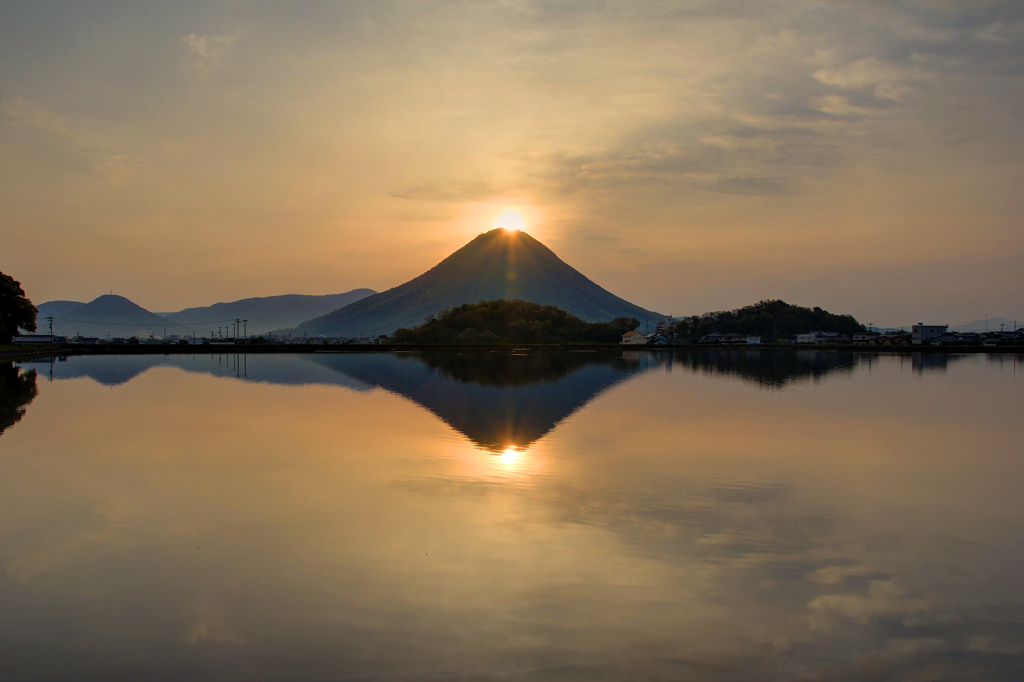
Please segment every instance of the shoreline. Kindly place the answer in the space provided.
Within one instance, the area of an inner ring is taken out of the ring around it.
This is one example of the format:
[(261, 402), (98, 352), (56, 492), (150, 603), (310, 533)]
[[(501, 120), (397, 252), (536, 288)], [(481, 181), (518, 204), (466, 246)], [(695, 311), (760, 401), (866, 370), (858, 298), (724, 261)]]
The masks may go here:
[(846, 352), (881, 355), (902, 355), (916, 353), (957, 355), (974, 354), (1024, 355), (1024, 346), (914, 346), (818, 345), (772, 344), (750, 345), (687, 344), (667, 345), (579, 344), (386, 344), (379, 345), (367, 344), (338, 345), (310, 344), (213, 344), (201, 345), (147, 344), (131, 345), (112, 344), (92, 346), (50, 346), (24, 349), (7, 347), (0, 349), (0, 362), (51, 356), (133, 355), (266, 354), (335, 353), (451, 352), (538, 352), (561, 351), (588, 352), (644, 351), (656, 352), (693, 351), (747, 352), (751, 351), (781, 353), (808, 352)]

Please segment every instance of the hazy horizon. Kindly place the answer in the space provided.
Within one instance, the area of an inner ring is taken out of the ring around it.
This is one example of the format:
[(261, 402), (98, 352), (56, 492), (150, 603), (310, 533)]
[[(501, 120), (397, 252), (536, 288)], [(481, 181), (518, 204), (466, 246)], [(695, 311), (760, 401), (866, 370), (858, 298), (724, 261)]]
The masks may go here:
[(0, 12), (0, 270), (20, 280), (32, 301), (90, 300), (111, 290), (152, 311), (171, 311), (252, 297), (390, 289), (419, 275), (493, 225), (509, 208), (520, 212), (528, 232), (598, 285), (640, 306), (680, 316), (739, 307), (771, 297), (886, 325), (922, 321), (956, 325), (995, 316), (1024, 318), (1021, 178), (1024, 173), (1024, 4), (1004, 1), (978, 3), (860, 0), (841, 2), (644, 1), (603, 4), (514, 0), (493, 4), (455, 2), (274, 4), (221, 2), (141, 5), (126, 2), (5, 4)]
[[(75, 302), (87, 304), (105, 295), (114, 295), (121, 296), (153, 313), (164, 317), (179, 314), (193, 308), (201, 308), (233, 303), (254, 298), (272, 298), (279, 295), (272, 294), (264, 297), (247, 297), (233, 301), (217, 301), (204, 305), (191, 306), (177, 310), (155, 311), (128, 296), (115, 292), (108, 291), (95, 297), (80, 299), (56, 299), (49, 301), (33, 301), (36, 305), (58, 302)], [(950, 321), (939, 321), (939, 323), (948, 324), (953, 331), (960, 327), (966, 327), (987, 321), (991, 323), (994, 330), (1002, 323), (1011, 324), (1014, 319), (998, 315), (989, 315), (985, 318)], [(864, 319), (860, 321), (866, 325), (871, 322), (873, 329), (908, 327), (914, 322), (906, 321), (889, 321), (877, 322)], [(684, 317), (711, 311), (694, 312), (675, 316)], [(279, 296), (300, 296), (307, 295), (290, 292)], [(845, 311), (831, 310), (837, 314), (845, 314)], [(802, 303), (793, 303), (798, 306)], [(319, 296), (331, 296), (328, 294)], [(1024, 322), (1020, 319), (1016, 322)], [(735, 307), (744, 307), (740, 305)]]

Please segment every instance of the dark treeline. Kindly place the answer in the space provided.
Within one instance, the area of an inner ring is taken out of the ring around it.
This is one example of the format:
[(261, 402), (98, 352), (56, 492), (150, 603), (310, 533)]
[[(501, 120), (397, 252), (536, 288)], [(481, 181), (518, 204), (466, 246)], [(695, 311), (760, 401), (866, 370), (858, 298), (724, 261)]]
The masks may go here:
[(421, 325), (413, 329), (403, 328), (394, 333), (395, 343), (429, 344), (562, 343), (619, 343), (623, 333), (637, 328), (641, 322), (635, 318), (617, 318), (610, 322), (588, 323), (553, 305), (541, 305), (525, 301), (500, 299), (459, 306), (430, 317)]
[(709, 312), (680, 321), (676, 326), (676, 336), (686, 341), (696, 341), (705, 335), (715, 333), (721, 334), (734, 333), (745, 335), (757, 335), (769, 341), (787, 338), (794, 334), (815, 331), (843, 333), (850, 336), (865, 330), (864, 326), (851, 315), (835, 315), (818, 307), (808, 308), (789, 304), (780, 300), (765, 300), (756, 304), (729, 311)]

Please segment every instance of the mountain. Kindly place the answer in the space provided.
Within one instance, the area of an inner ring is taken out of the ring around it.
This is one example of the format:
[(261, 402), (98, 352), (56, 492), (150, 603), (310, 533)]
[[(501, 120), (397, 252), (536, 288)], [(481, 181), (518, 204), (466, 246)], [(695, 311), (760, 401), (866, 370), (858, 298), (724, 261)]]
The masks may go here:
[(44, 319), (48, 316), (59, 317), (65, 317), (72, 311), (86, 304), (82, 302), (74, 301), (57, 300), (43, 303), (36, 306), (38, 311), (37, 320), (37, 324), (41, 324)]
[(496, 229), (480, 235), (427, 272), (406, 283), (382, 293), (367, 297), (338, 310), (300, 324), (299, 329), (305, 333), (349, 336), (374, 333), (390, 333), (399, 328), (421, 325), (426, 317), (446, 308), (493, 299), (519, 299), (544, 305), (552, 304), (586, 321), (609, 321), (618, 317), (635, 317), (641, 320), (661, 318), (665, 316), (642, 308), (614, 295), (590, 280), (563, 261), (544, 245), (524, 232)]
[(66, 313), (73, 316), (76, 321), (108, 324), (139, 325), (162, 324), (164, 319), (140, 306), (126, 298), (118, 295), (102, 295), (92, 301)]
[(362, 288), (339, 294), (315, 296), (305, 295), (285, 295), (245, 299), (202, 307), (189, 308), (166, 316), (168, 323), (189, 326), (201, 325), (206, 330), (209, 325), (227, 320), (247, 319), (246, 329), (249, 334), (259, 334), (275, 329), (295, 326), (303, 321), (326, 314), (377, 293), (370, 289)]
[[(66, 312), (54, 315), (54, 332), (58, 334), (73, 335), (79, 333), (84, 335), (121, 337), (153, 334), (159, 336), (167, 325), (165, 319), (119, 295), (103, 295), (90, 302), (74, 308), (65, 308)], [(46, 321), (37, 318), (37, 325)], [(42, 304), (46, 309), (50, 304)]]
[(1001, 317), (989, 317), (987, 320), (983, 319), (956, 326), (951, 326), (950, 331), (968, 332), (1001, 331), (999, 330), (1013, 331), (1015, 324), (1020, 325), (1021, 320), (1016, 321)]

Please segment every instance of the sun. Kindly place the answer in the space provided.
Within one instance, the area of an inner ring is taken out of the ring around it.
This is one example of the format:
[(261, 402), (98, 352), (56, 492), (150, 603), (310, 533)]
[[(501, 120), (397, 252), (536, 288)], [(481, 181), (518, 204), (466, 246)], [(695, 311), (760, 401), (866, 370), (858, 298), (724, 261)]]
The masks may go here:
[(509, 446), (500, 453), (502, 461), (506, 464), (515, 464), (518, 460), (520, 456), (520, 451), (514, 446)]
[(509, 231), (515, 231), (524, 229), (526, 225), (525, 221), (521, 215), (514, 209), (507, 209), (497, 217), (494, 223), (495, 228), (500, 228)]

